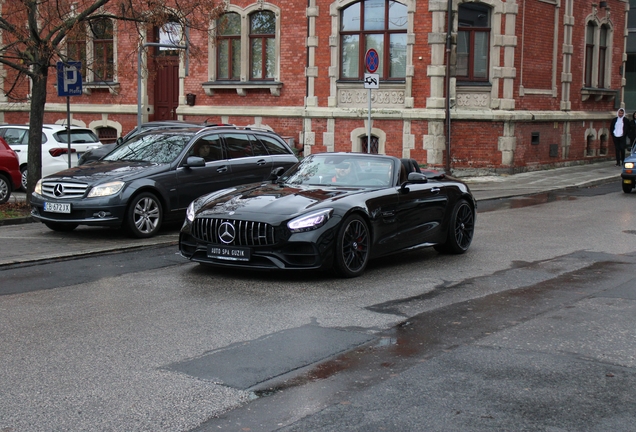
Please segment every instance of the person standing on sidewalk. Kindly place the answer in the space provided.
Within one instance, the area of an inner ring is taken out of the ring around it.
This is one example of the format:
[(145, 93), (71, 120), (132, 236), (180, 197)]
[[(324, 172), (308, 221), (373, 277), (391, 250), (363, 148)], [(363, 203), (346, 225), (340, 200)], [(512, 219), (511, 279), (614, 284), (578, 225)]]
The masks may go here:
[(616, 166), (622, 166), (625, 156), (625, 150), (627, 139), (630, 129), (630, 124), (629, 120), (625, 118), (625, 112), (623, 108), (620, 108), (617, 112), (617, 117), (612, 120), (610, 128), (615, 146), (616, 160)]

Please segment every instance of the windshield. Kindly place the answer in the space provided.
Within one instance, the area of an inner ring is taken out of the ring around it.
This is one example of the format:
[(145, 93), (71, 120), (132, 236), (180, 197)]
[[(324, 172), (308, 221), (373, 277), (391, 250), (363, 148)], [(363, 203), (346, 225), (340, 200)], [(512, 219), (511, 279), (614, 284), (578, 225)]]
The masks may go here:
[(393, 160), (380, 157), (357, 156), (353, 154), (324, 154), (320, 155), (312, 155), (306, 158), (283, 176), (281, 182), (294, 185), (329, 185), (349, 187), (390, 187), (393, 182)]
[(161, 164), (165, 164), (173, 162), (181, 153), (188, 143), (191, 137), (191, 134), (172, 134), (161, 133), (157, 134), (146, 134), (133, 138), (114, 150), (102, 159), (109, 161), (124, 161), (147, 162)]

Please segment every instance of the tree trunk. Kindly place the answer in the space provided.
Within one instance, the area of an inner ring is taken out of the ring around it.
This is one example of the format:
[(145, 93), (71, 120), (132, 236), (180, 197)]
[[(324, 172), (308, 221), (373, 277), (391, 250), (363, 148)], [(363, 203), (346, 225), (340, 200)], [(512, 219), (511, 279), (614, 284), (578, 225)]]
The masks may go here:
[(32, 88), (30, 112), (29, 127), (28, 156), (27, 195), (27, 202), (30, 202), (30, 198), (37, 182), (41, 178), (42, 166), (42, 132), (44, 120), (44, 113), (47, 96), (47, 88), (48, 66), (36, 66), (40, 70), (34, 70), (34, 76), (32, 82)]

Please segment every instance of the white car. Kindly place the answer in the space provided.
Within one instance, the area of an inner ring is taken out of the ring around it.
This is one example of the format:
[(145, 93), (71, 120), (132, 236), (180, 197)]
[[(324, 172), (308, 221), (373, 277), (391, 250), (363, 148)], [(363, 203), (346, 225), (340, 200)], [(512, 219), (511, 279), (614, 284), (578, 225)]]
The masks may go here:
[[(42, 177), (61, 171), (68, 168), (68, 134), (66, 125), (50, 124), (44, 124), (42, 131)], [(28, 139), (29, 125), (0, 125), (0, 135), (18, 155), (22, 177), (22, 189), (26, 191), (27, 181)], [(102, 145), (97, 136), (90, 128), (71, 126), (70, 133), (71, 137), (71, 167), (77, 166), (78, 159), (88, 150)]]

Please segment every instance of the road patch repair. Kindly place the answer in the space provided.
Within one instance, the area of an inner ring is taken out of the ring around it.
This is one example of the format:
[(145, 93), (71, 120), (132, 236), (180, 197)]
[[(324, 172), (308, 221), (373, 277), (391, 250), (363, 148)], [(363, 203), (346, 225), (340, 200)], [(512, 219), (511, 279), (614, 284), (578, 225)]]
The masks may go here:
[(285, 374), (319, 362), (376, 339), (374, 336), (355, 332), (309, 325), (281, 331), (248, 342), (231, 345), (205, 354), (199, 357), (169, 365), (166, 369), (242, 390), (249, 390), (258, 385)]

